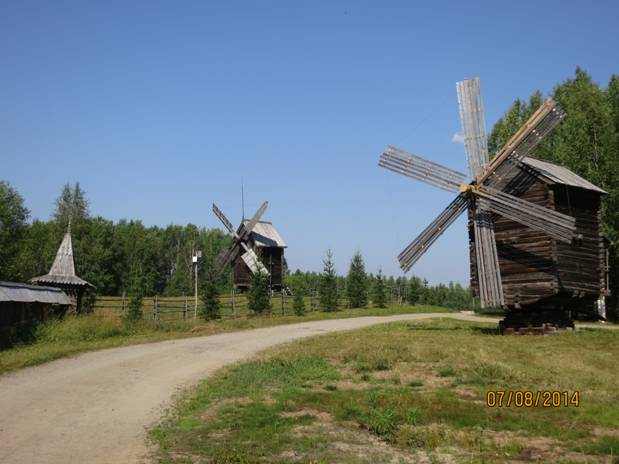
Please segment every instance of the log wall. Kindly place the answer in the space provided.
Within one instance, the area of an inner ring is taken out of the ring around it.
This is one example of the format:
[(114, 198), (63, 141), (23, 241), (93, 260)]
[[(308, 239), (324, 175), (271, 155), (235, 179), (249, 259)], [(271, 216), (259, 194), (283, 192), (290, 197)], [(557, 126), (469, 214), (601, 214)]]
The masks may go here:
[(605, 247), (601, 232), (601, 199), (600, 194), (592, 191), (561, 185), (553, 185), (550, 191), (553, 196), (556, 210), (574, 217), (576, 221), (577, 234), (582, 236), (569, 245), (558, 241), (554, 245), (554, 253), (558, 271), (558, 283), (561, 290), (580, 297), (589, 296), (597, 297), (604, 291), (605, 283)]

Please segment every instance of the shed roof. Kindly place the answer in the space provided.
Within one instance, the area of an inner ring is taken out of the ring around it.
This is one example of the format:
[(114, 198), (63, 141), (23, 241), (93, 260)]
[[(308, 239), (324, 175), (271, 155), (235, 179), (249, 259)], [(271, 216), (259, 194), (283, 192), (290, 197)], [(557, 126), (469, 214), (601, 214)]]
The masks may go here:
[[(265, 221), (259, 221), (255, 226), (252, 232), (252, 238), (255, 242), (256, 246), (261, 247), (278, 247), (285, 248), (287, 245), (282, 238), (271, 222)], [(244, 220), (243, 223), (246, 224), (249, 220)]]
[(56, 304), (66, 305), (70, 305), (70, 299), (63, 291), (58, 288), (35, 285), (30, 285), (21, 283), (0, 281), (0, 302), (23, 302), (27, 303), (36, 302)]
[(525, 164), (531, 167), (552, 182), (581, 188), (594, 191), (605, 194), (608, 193), (566, 168), (549, 162), (530, 157), (526, 157), (521, 161)]
[(70, 229), (65, 234), (58, 250), (54, 261), (48, 274), (32, 278), (30, 281), (34, 283), (49, 284), (56, 284), (82, 286), (91, 286), (93, 285), (77, 276), (75, 272), (72, 244)]

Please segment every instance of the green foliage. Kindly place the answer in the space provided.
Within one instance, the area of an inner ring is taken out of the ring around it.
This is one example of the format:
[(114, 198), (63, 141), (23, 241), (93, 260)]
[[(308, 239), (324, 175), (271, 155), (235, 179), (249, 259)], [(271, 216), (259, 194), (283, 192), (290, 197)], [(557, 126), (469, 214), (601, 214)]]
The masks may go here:
[(319, 295), (320, 305), (323, 311), (336, 311), (338, 303), (338, 293), (337, 278), (335, 270), (335, 266), (333, 260), (333, 254), (331, 250), (327, 250), (325, 259), (323, 261), (323, 271), (320, 282), (319, 291)]
[(144, 295), (144, 273), (139, 263), (134, 263), (131, 270), (131, 283), (128, 306), (125, 315), (124, 313), (124, 318), (127, 323), (134, 323), (142, 319), (143, 315), (142, 306), (142, 302)]
[(366, 274), (364, 261), (361, 254), (358, 250), (352, 258), (349, 269), (346, 282), (346, 289), (350, 307), (353, 308), (359, 308), (366, 307), (368, 302), (368, 279)]
[(89, 207), (85, 192), (80, 186), (79, 182), (76, 182), (73, 187), (68, 183), (64, 185), (60, 195), (56, 201), (56, 206), (53, 217), (63, 228), (66, 228), (69, 222), (76, 223), (89, 217)]
[(376, 307), (382, 308), (386, 308), (386, 299), (387, 301), (385, 290), (385, 282), (384, 277), (380, 268), (375, 280), (373, 290), (373, 302)]
[(219, 291), (216, 276), (212, 265), (208, 265), (207, 269), (204, 273), (201, 283), (200, 293), (200, 297), (203, 303), (203, 307), (201, 309), (201, 315), (206, 320), (218, 319), (220, 316)]
[(409, 304), (414, 305), (420, 302), (424, 292), (425, 287), (422, 281), (419, 277), (412, 276), (410, 280), (408, 291), (407, 298)]
[(269, 285), (269, 279), (268, 275), (262, 272), (255, 272), (252, 276), (250, 288), (248, 294), (248, 309), (256, 314), (260, 314), (271, 310), (270, 292)]
[(306, 311), (304, 297), (304, 291), (302, 287), (298, 287), (294, 292), (293, 303), (293, 308), (295, 315), (300, 316), (304, 315)]
[(129, 323), (133, 323), (138, 321), (142, 319), (143, 315), (142, 308), (142, 304), (143, 296), (139, 293), (130, 295), (126, 312), (124, 316), (125, 321)]
[(16, 280), (19, 275), (19, 264), (18, 260), (20, 240), (24, 237), (27, 229), (27, 220), (29, 215), (29, 211), (24, 205), (24, 201), (20, 194), (7, 182), (0, 180), (0, 280)]

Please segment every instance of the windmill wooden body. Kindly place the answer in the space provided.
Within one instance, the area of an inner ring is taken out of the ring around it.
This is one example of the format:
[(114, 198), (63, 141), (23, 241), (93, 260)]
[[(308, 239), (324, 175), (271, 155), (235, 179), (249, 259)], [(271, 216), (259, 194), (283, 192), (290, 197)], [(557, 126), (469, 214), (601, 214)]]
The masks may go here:
[[(391, 146), (380, 157), (379, 166), (458, 194), (446, 208), (398, 257), (402, 269), (407, 272), (430, 246), (464, 211), (468, 209), (471, 268), (471, 284), (483, 307), (505, 307), (508, 313), (501, 326), (516, 328), (532, 324), (541, 325), (548, 323), (563, 326), (572, 324), (572, 308), (580, 297), (580, 303), (594, 301), (605, 293), (603, 251), (599, 220), (599, 197), (605, 192), (564, 168), (529, 157), (533, 150), (550, 131), (563, 120), (565, 114), (551, 98), (542, 105), (489, 162), (483, 108), (478, 77), (457, 83), (461, 120), (471, 180), (466, 175)], [(579, 268), (578, 257), (588, 264)], [(594, 277), (581, 278), (587, 272)]]
[(232, 224), (218, 207), (213, 203), (213, 212), (220, 220), (226, 229), (233, 237), (233, 242), (229, 249), (222, 251), (218, 257), (215, 264), (217, 273), (221, 273), (229, 263), (232, 267), (234, 285), (237, 289), (246, 290), (251, 284), (251, 278), (254, 273), (261, 272), (268, 276), (270, 288), (274, 290), (281, 290), (283, 286), (283, 279), (286, 269), (286, 261), (284, 255), (284, 251), (287, 246), (279, 233), (271, 222), (260, 220), (268, 206), (268, 202), (264, 202), (253, 217), (248, 220), (243, 220), (236, 230)]

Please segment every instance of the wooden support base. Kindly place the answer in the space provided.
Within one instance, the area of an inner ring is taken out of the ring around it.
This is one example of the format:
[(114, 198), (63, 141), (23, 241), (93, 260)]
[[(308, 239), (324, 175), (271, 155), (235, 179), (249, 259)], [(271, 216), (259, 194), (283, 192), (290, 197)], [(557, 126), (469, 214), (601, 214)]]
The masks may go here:
[(559, 330), (566, 329), (574, 329), (574, 323), (571, 312), (560, 308), (537, 307), (533, 305), (524, 307), (520, 309), (510, 309), (505, 316), (499, 323), (499, 327), (502, 334), (532, 334), (541, 335), (555, 333)]

